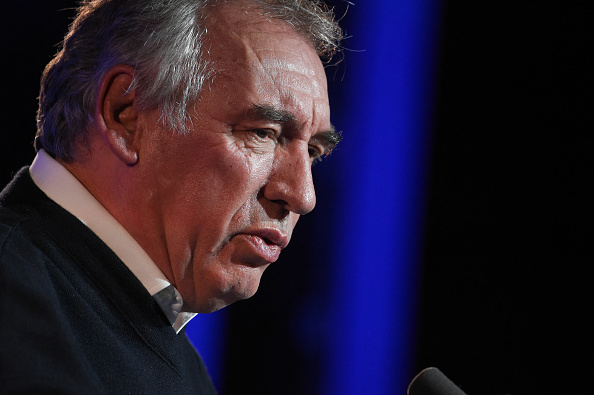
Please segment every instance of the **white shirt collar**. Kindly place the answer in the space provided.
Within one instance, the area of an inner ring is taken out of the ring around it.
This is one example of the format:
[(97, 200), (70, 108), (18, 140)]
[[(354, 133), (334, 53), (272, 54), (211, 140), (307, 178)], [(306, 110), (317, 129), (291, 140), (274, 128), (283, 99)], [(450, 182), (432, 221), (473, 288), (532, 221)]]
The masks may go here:
[[(31, 177), (35, 183), (48, 197), (75, 216), (96, 234), (126, 265), (139, 280), (151, 295), (154, 295), (171, 284), (162, 272), (138, 243), (126, 230), (94, 197), (68, 170), (43, 150), (40, 150), (29, 169)], [(177, 333), (197, 314), (181, 312), (173, 326)]]

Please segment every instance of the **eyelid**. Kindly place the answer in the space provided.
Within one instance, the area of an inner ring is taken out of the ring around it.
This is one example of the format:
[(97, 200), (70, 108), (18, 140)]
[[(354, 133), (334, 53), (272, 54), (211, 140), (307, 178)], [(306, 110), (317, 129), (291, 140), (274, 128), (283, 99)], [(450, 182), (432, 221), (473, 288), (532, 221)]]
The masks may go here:
[(312, 143), (310, 142), (309, 146), (310, 148), (314, 148), (317, 152), (318, 153), (317, 158), (321, 159), (324, 158), (328, 157), (333, 151), (336, 146), (335, 144), (326, 144), (323, 142), (316, 143)]
[(312, 156), (310, 152), (310, 159), (312, 162), (312, 166), (320, 162), (328, 155), (329, 151), (323, 147), (309, 144), (308, 148), (308, 152), (310, 150), (314, 150), (316, 154)]
[(319, 158), (325, 158), (331, 154), (342, 139), (340, 132), (337, 132), (333, 129), (332, 129), (313, 136), (309, 143), (309, 145), (317, 148), (320, 153)]
[(318, 145), (313, 144), (309, 144), (308, 146), (308, 150), (311, 149), (315, 150), (316, 152), (316, 157), (320, 157), (325, 155), (325, 152), (326, 150)]
[(259, 127), (261, 128), (254, 128), (250, 129), (250, 131), (256, 133), (261, 132), (263, 131), (267, 133), (267, 137), (272, 138), (270, 139), (278, 140), (280, 133), (276, 130), (277, 129), (264, 127), (265, 128)]

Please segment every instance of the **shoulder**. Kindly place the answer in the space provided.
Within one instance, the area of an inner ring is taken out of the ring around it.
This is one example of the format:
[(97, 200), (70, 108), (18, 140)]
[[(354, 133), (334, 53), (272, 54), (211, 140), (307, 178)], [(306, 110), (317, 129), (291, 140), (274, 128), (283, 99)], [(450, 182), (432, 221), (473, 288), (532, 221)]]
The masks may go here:
[(0, 207), (0, 273), (2, 273), (2, 277), (0, 281), (5, 282), (9, 278), (13, 281), (18, 281), (19, 278), (28, 277), (30, 282), (34, 279), (39, 280), (35, 274), (37, 271), (39, 273), (44, 262), (47, 263), (48, 259), (45, 251), (54, 244), (48, 232), (39, 225), (32, 215), (25, 214), (8, 208)]
[(71, 237), (75, 237), (81, 233), (84, 226), (69, 213), (46, 196), (35, 184), (29, 175), (28, 168), (23, 168), (0, 193), (0, 268), (6, 276), (10, 271), (22, 278), (23, 272), (36, 271), (40, 268), (40, 263), (48, 263), (64, 256), (57, 240), (60, 228)]
[(101, 385), (72, 334), (71, 322), (72, 316), (64, 307), (66, 293), (72, 294), (75, 289), (68, 283), (62, 266), (58, 263), (57, 258), (68, 259), (47, 229), (40, 224), (37, 206), (18, 201), (14, 204), (0, 204), (0, 350), (0, 393), (39, 393), (49, 391), (53, 393), (97, 393)]
[[(9, 314), (15, 318), (23, 315), (33, 314), (51, 305), (55, 292), (53, 283), (55, 267), (47, 252), (49, 250), (56, 249), (50, 235), (37, 222), (32, 214), (25, 211), (34, 211), (21, 208), (17, 210), (0, 206), (0, 314)], [(28, 305), (23, 305), (20, 301), (30, 301)], [(18, 309), (13, 308), (15, 304), (19, 304)]]
[(36, 223), (39, 216), (39, 208), (47, 205), (50, 201), (34, 183), (30, 176), (27, 168), (23, 168), (17, 173), (13, 179), (0, 193), (0, 258), (3, 252), (12, 247), (20, 247), (20, 243), (27, 243), (31, 240), (27, 234), (28, 232), (41, 233), (41, 229)]
[(43, 261), (43, 254), (40, 249), (33, 241), (31, 234), (43, 234), (42, 230), (37, 228), (31, 219), (9, 209), (0, 207), (0, 273), (2, 273), (0, 281), (4, 282), (8, 281), (9, 276), (13, 282), (15, 280), (14, 275), (18, 278), (23, 277), (32, 269), (36, 268), (35, 261)]
[(34, 393), (54, 390), (58, 393), (92, 393), (101, 386), (90, 369), (85, 367), (87, 363), (70, 334), (69, 318), (63, 309), (61, 292), (65, 290), (57, 286), (63, 276), (35, 239), (48, 239), (32, 220), (12, 212), (0, 209), (0, 350), (0, 392)]

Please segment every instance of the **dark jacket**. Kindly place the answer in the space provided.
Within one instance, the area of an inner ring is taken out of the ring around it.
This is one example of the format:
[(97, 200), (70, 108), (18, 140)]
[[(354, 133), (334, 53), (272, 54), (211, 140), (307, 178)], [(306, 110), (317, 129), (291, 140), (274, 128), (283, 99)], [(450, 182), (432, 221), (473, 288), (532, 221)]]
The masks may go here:
[(214, 394), (215, 390), (201, 359), (182, 331), (177, 335), (152, 297), (127, 267), (95, 234), (76, 218), (47, 197), (31, 180), (28, 169), (24, 167), (0, 195), (0, 393), (32, 393), (87, 394), (97, 393), (134, 394)]

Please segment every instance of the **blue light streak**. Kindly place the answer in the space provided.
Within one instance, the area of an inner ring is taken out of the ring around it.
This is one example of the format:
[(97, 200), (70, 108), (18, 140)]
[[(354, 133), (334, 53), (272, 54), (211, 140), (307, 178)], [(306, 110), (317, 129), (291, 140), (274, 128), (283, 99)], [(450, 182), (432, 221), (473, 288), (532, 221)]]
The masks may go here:
[(351, 25), (346, 28), (354, 36), (345, 43), (348, 48), (365, 51), (346, 54), (344, 81), (348, 106), (344, 112), (334, 106), (333, 120), (345, 133), (345, 139), (333, 160), (340, 160), (341, 175), (336, 212), (338, 216), (335, 229), (332, 295), (326, 310), (330, 312), (323, 394), (380, 394), (403, 393), (412, 377), (412, 366), (420, 238), (428, 145), (438, 9), (437, 0), (395, 0), (375, 1), (367, 0), (354, 6), (349, 15)]
[(188, 325), (186, 329), (186, 333), (191, 342), (200, 354), (217, 389), (223, 388), (223, 381), (225, 345), (227, 326), (227, 311), (223, 309), (213, 313), (205, 314), (200, 314), (193, 318)]

